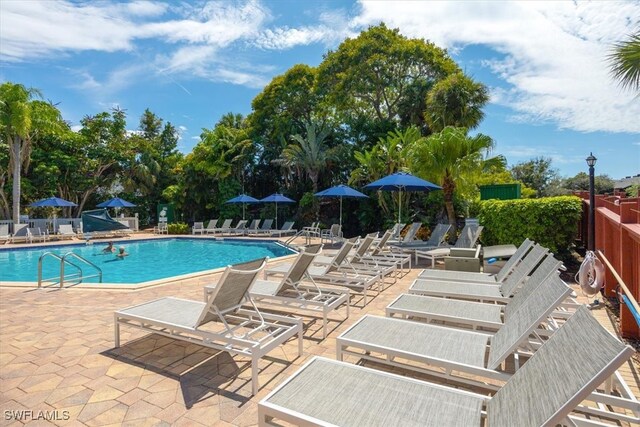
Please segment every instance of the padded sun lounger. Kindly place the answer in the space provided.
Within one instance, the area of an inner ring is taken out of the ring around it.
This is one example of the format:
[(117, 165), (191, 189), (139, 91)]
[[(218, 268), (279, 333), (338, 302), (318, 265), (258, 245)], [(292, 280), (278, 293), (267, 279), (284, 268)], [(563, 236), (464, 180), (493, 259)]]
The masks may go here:
[[(252, 394), (258, 393), (258, 365), (259, 359), (291, 338), (297, 336), (299, 340), (299, 356), (302, 356), (302, 341), (303, 327), (301, 319), (270, 314), (260, 312), (255, 306), (248, 292), (265, 265), (265, 258), (246, 263), (227, 267), (218, 284), (205, 302), (166, 297), (125, 308), (114, 313), (115, 333), (115, 347), (120, 347), (120, 326), (124, 325), (134, 327), (149, 332), (235, 354), (239, 354), (251, 358), (252, 378)], [(253, 309), (241, 308), (246, 301)]]
[(559, 302), (558, 306), (562, 305), (564, 300), (572, 293), (571, 289), (561, 280), (557, 274), (553, 273), (541, 281), (537, 276), (530, 278), (524, 286), (505, 305), (491, 304), (410, 294), (402, 294), (386, 307), (386, 313), (387, 317), (411, 318), (413, 320), (422, 320), (443, 322), (475, 328), (481, 327), (487, 329), (496, 330), (503, 326), (505, 320), (530, 298), (545, 297), (538, 294), (547, 292), (547, 288), (555, 286), (564, 286), (565, 294)]
[(503, 282), (507, 276), (529, 252), (534, 243), (528, 239), (525, 240), (510, 259), (505, 264), (499, 272), (495, 275), (486, 273), (468, 272), (446, 270), (430, 269), (425, 269), (420, 273), (419, 278), (423, 279), (449, 281), (495, 284), (499, 284)]
[[(323, 322), (323, 340), (328, 332), (328, 314), (332, 311), (337, 311), (344, 303), (346, 311), (345, 319), (349, 317), (349, 290), (337, 288), (322, 288), (317, 285), (307, 271), (313, 259), (321, 251), (321, 245), (315, 245), (301, 251), (281, 281), (257, 280), (250, 290), (250, 295), (256, 302), (264, 302), (269, 307), (276, 306), (285, 310), (293, 308), (314, 315), (321, 314)], [(204, 287), (205, 301), (211, 292), (215, 291), (215, 284)]]
[[(258, 403), (258, 423), (262, 426), (286, 423), (309, 426), (364, 426), (379, 427), (398, 426), (417, 427), (430, 426), (447, 427), (470, 426), (489, 426), (493, 427), (575, 425), (600, 425), (585, 417), (582, 412), (605, 414), (611, 418), (638, 422), (637, 415), (625, 416), (627, 408), (637, 411), (638, 402), (631, 399), (620, 399), (608, 393), (597, 393), (595, 389), (613, 375), (620, 366), (632, 357), (634, 351), (630, 346), (626, 346), (602, 327), (585, 308), (581, 308), (491, 397), (462, 390), (316, 356)], [(580, 404), (585, 400), (599, 402), (602, 409), (586, 408)], [(605, 406), (601, 402), (612, 402)]]
[[(346, 354), (419, 372), (428, 372), (429, 374), (465, 384), (478, 384), (491, 390), (492, 385), (480, 379), (505, 380), (512, 374), (500, 368), (504, 361), (511, 355), (530, 354), (539, 346), (542, 340), (538, 337), (532, 341), (529, 336), (545, 322), (547, 330), (555, 328), (555, 323), (546, 322), (547, 317), (569, 294), (570, 290), (562, 281), (549, 278), (540, 285), (541, 290), (535, 293), (536, 298), (526, 298), (510, 316), (506, 317), (504, 322), (494, 335), (490, 334), (393, 318), (366, 315), (338, 337), (336, 341), (337, 360), (341, 360)], [(518, 359), (515, 358), (517, 369)], [(474, 379), (468, 378), (473, 375)]]
[[(408, 292), (413, 294), (480, 301), (481, 302), (497, 302), (506, 303), (517, 290), (535, 267), (534, 275), (542, 280), (555, 271), (561, 266), (561, 262), (557, 261), (545, 248), (536, 245), (530, 252), (506, 278), (501, 284), (472, 283), (416, 279), (410, 287)], [(538, 264), (543, 257), (542, 263)]]

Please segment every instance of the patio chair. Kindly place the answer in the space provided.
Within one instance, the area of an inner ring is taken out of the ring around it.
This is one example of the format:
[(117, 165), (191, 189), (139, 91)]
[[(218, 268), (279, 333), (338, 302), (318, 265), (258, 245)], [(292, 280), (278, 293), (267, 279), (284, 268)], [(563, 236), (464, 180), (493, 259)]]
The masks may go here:
[(71, 224), (60, 224), (58, 227), (58, 235), (62, 238), (68, 237), (72, 239), (78, 236), (77, 235), (74, 231)]
[(244, 231), (244, 234), (249, 234), (254, 233), (259, 230), (259, 226), (261, 221), (260, 219), (254, 219), (250, 224)]
[(500, 284), (506, 277), (527, 254), (534, 244), (534, 242), (526, 238), (513, 255), (495, 275), (486, 273), (475, 273), (452, 271), (433, 269), (425, 269), (420, 273), (419, 278), (434, 280), (465, 282), (493, 284)]
[(280, 230), (271, 230), (268, 234), (272, 237), (274, 236), (281, 237), (289, 235), (296, 234), (298, 230), (294, 229), (293, 230), (294, 221), (288, 221), (283, 224)]
[[(358, 237), (345, 241), (343, 245), (336, 255), (330, 265), (322, 266), (310, 266), (307, 270), (308, 277), (317, 282), (345, 287), (363, 295), (363, 305), (367, 304), (369, 293), (375, 286), (381, 292), (383, 281), (380, 271), (370, 270), (363, 271), (347, 265), (343, 265), (343, 262), (354, 245)], [(291, 263), (283, 263), (265, 270), (264, 277), (286, 275), (291, 267)]]
[[(490, 381), (506, 381), (511, 375), (512, 367), (503, 363), (508, 358), (513, 359), (515, 372), (519, 369), (520, 358), (531, 356), (548, 336), (554, 336), (557, 322), (546, 319), (572, 291), (556, 276), (545, 278), (531, 298), (525, 298), (497, 329), (495, 334), (424, 323), (388, 317), (380, 317), (367, 314), (336, 338), (337, 359), (342, 360), (345, 355), (356, 356), (350, 360), (356, 361), (360, 358), (378, 363), (387, 364), (416, 372), (421, 372), (450, 381), (490, 389), (494, 386)], [(536, 334), (538, 329), (548, 329), (541, 335)], [(442, 300), (442, 306), (446, 305), (446, 300)]]
[[(408, 292), (414, 294), (440, 297), (445, 298), (463, 299), (482, 302), (506, 303), (526, 279), (529, 274), (535, 269), (535, 273), (550, 275), (560, 267), (562, 263), (556, 259), (543, 247), (535, 245), (531, 252), (505, 279), (500, 285), (495, 284), (443, 281), (416, 279), (410, 286)], [(541, 258), (545, 259), (540, 263)]]
[(208, 223), (206, 228), (204, 229), (204, 233), (208, 234), (213, 233), (214, 233), (218, 222), (218, 219), (211, 219)]
[(321, 230), (320, 233), (321, 242), (329, 241), (333, 244), (334, 243), (342, 240), (342, 228), (340, 224), (333, 224), (329, 229), (325, 230)]
[[(323, 322), (323, 339), (327, 337), (328, 319), (328, 314), (344, 304), (346, 305), (346, 314), (345, 319), (349, 317), (349, 289), (329, 288), (320, 288), (307, 271), (313, 259), (321, 250), (322, 245), (314, 245), (300, 252), (281, 281), (257, 280), (250, 289), (250, 296), (257, 302), (264, 302), (270, 307), (275, 306), (286, 310), (291, 308), (314, 315), (321, 313)], [(215, 285), (211, 285), (204, 288), (205, 300), (208, 298), (209, 294), (215, 291)]]
[[(267, 262), (264, 258), (227, 267), (216, 287), (209, 295), (206, 302), (166, 297), (125, 308), (114, 313), (115, 333), (115, 348), (120, 346), (120, 325), (136, 327), (145, 331), (212, 348), (221, 351), (245, 356), (251, 359), (252, 394), (256, 394), (258, 390), (258, 361), (266, 354), (297, 335), (299, 341), (298, 354), (302, 355), (302, 323), (300, 319), (259, 312), (248, 292)], [(241, 307), (245, 301), (250, 305), (250, 309)]]
[(214, 235), (218, 233), (222, 233), (220, 234), (226, 233), (231, 229), (232, 219), (226, 219), (221, 226), (210, 231), (214, 234)]
[(168, 226), (167, 221), (160, 221), (157, 226), (154, 227), (153, 232), (155, 234), (168, 234)]
[(312, 222), (312, 225), (310, 226), (303, 227), (301, 231), (303, 231), (307, 237), (321, 237), (320, 222)]
[(273, 232), (272, 228), (274, 220), (272, 219), (265, 219), (262, 224), (260, 228), (251, 232), (248, 233), (251, 235), (256, 235), (269, 234), (272, 230)]
[[(470, 249), (474, 247), (484, 227), (483, 226), (465, 225), (453, 248), (462, 249)], [(427, 250), (423, 250), (420, 248), (415, 248), (415, 262), (418, 263), (418, 260), (422, 258), (431, 261), (431, 267), (434, 268), (437, 259), (443, 259), (450, 254), (450, 248), (439, 248)]]
[(205, 231), (203, 222), (194, 222), (192, 229), (192, 235), (198, 234), (202, 235), (204, 232)]
[(235, 227), (230, 227), (226, 232), (227, 234), (238, 235), (244, 234), (248, 220), (239, 220)]
[[(369, 368), (319, 357), (313, 358), (258, 403), (258, 424), (263, 425), (289, 423), (308, 426), (341, 425), (384, 427), (393, 425), (454, 427), (461, 426), (516, 426), (603, 425), (589, 415), (638, 423), (638, 401), (627, 392), (624, 398), (618, 398), (610, 392), (599, 392), (596, 388), (613, 376), (619, 377), (616, 371), (634, 355), (633, 348), (624, 344), (600, 325), (586, 309), (581, 308), (492, 396), (485, 395)], [(589, 407), (581, 403), (586, 400), (597, 403)], [(619, 390), (625, 388), (622, 382), (616, 385)]]
[(46, 242), (49, 238), (49, 234), (45, 231), (43, 232), (40, 227), (36, 227), (32, 228), (28, 228), (28, 233), (30, 236), (30, 242), (37, 241)]
[[(475, 329), (481, 327), (486, 329), (497, 330), (504, 324), (505, 319), (509, 318), (529, 298), (545, 298), (539, 294), (546, 291), (547, 285), (545, 281), (563, 283), (555, 272), (548, 276), (543, 269), (539, 269), (532, 275), (522, 287), (505, 305), (476, 302), (411, 294), (401, 294), (386, 307), (386, 317), (410, 318), (414, 320), (423, 320), (428, 323), (433, 321), (450, 323)], [(575, 311), (577, 303), (565, 301), (571, 293), (571, 289), (565, 284), (567, 294), (557, 307), (561, 307), (562, 314), (555, 317), (566, 317), (569, 310)]]
[(1, 240), (5, 243), (10, 240), (11, 236), (9, 232), (9, 225), (7, 224), (0, 224), (0, 240)]

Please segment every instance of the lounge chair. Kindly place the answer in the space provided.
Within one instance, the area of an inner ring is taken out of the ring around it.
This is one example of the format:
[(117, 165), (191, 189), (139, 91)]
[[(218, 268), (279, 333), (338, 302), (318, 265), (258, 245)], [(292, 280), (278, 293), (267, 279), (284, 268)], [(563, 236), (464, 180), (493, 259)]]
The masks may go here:
[(127, 228), (115, 230), (114, 233), (115, 234), (123, 236), (127, 236), (134, 232), (133, 231), (130, 227), (129, 221), (125, 220), (118, 220), (118, 224), (119, 223)]
[(203, 222), (194, 222), (192, 229), (192, 235), (198, 234), (202, 235), (204, 232), (205, 231)]
[(28, 224), (14, 224), (14, 231), (11, 237), (10, 243), (14, 243), (17, 241), (31, 242), (31, 234), (29, 233)]
[[(453, 248), (464, 249), (470, 249), (474, 247), (483, 229), (483, 226), (467, 225), (463, 229), (461, 233), (453, 247)], [(434, 268), (437, 259), (442, 259), (450, 254), (450, 248), (439, 248), (427, 250), (424, 250), (420, 248), (415, 248), (415, 258), (416, 264), (422, 258), (431, 261), (431, 267)]]
[(0, 224), (0, 240), (4, 241), (5, 243), (10, 240), (11, 236), (9, 232), (9, 225), (7, 224)]
[(40, 227), (35, 227), (33, 228), (28, 228), (28, 232), (30, 236), (30, 240), (31, 242), (36, 241), (46, 242), (49, 238), (47, 231), (43, 232)]
[(268, 234), (272, 232), (272, 227), (274, 220), (272, 219), (265, 219), (262, 224), (262, 226), (258, 229), (248, 233), (251, 235), (257, 235)]
[(260, 221), (262, 220), (258, 219), (254, 219), (250, 224), (244, 231), (244, 234), (249, 234), (254, 233), (259, 230)]
[(403, 271), (404, 264), (408, 264), (408, 269), (412, 269), (412, 259), (411, 255), (408, 255), (401, 252), (397, 252), (389, 251), (389, 247), (388, 243), (392, 236), (393, 230), (391, 229), (385, 232), (379, 240), (374, 240), (375, 244), (369, 251), (368, 256), (383, 259), (388, 261), (393, 260), (400, 261), (399, 268)]
[[(468, 282), (440, 281), (417, 279), (410, 286), (408, 292), (413, 294), (458, 299), (462, 299), (482, 302), (505, 303), (510, 299), (526, 279), (529, 274), (533, 271), (532, 275), (539, 274), (543, 275), (540, 279), (553, 273), (563, 264), (556, 259), (543, 247), (536, 245), (530, 252), (506, 278), (501, 284), (473, 283)], [(545, 259), (540, 263), (541, 258)]]
[(438, 223), (432, 232), (428, 240), (414, 240), (409, 242), (397, 244), (391, 244), (397, 246), (408, 247), (410, 248), (414, 246), (418, 247), (418, 246), (422, 249), (437, 248), (443, 245), (445, 238), (451, 227), (451, 224), (444, 224)]
[[(526, 284), (504, 305), (483, 303), (411, 294), (401, 294), (385, 308), (387, 317), (410, 318), (414, 320), (424, 320), (428, 323), (432, 321), (443, 322), (470, 327), (474, 329), (481, 327), (486, 329), (497, 330), (502, 326), (507, 318), (517, 311), (528, 298), (546, 298), (539, 294), (546, 291), (548, 286), (545, 282), (555, 281), (562, 283), (557, 274), (546, 275), (542, 268), (530, 277)], [(572, 291), (566, 285), (566, 294), (557, 306), (561, 305), (563, 312), (561, 317), (568, 317), (567, 310), (570, 306), (575, 311), (576, 304), (563, 302)]]
[(239, 235), (243, 234), (246, 230), (247, 220), (239, 220), (235, 227), (230, 227), (226, 232), (226, 234)]
[[(290, 308), (315, 315), (321, 313), (323, 321), (323, 339), (327, 337), (328, 314), (332, 311), (336, 310), (344, 303), (346, 307), (346, 314), (345, 318), (349, 318), (349, 290), (336, 288), (331, 289), (319, 287), (307, 271), (313, 259), (321, 250), (321, 245), (315, 245), (299, 253), (295, 260), (281, 281), (257, 280), (250, 289), (250, 295), (254, 301), (266, 303), (268, 307), (274, 306), (281, 307), (285, 309)], [(215, 290), (215, 286), (205, 286), (205, 301), (209, 294)]]
[(206, 228), (204, 228), (204, 231), (206, 234), (215, 233), (215, 231), (218, 221), (218, 219), (211, 219), (208, 223)]
[[(252, 393), (256, 394), (258, 390), (258, 360), (290, 338), (297, 335), (299, 340), (299, 356), (302, 356), (302, 321), (299, 319), (260, 312), (256, 307), (248, 292), (265, 265), (265, 258), (227, 267), (216, 287), (209, 295), (206, 302), (167, 297), (140, 304), (114, 312), (115, 330), (115, 347), (120, 347), (120, 326), (132, 326), (148, 332), (197, 344), (225, 352), (242, 355), (251, 358), (252, 382)], [(244, 301), (253, 308), (249, 309), (242, 308)]]
[(332, 243), (332, 244), (338, 241), (341, 241), (343, 236), (342, 233), (342, 228), (340, 224), (333, 224), (330, 228), (325, 230), (321, 230), (320, 234), (321, 242), (327, 241)]
[(400, 235), (402, 231), (405, 227), (407, 223), (395, 223), (391, 230), (393, 230), (392, 231), (391, 241), (397, 241), (401, 240)]
[(309, 226), (303, 227), (301, 231), (304, 232), (304, 233), (307, 238), (316, 237), (321, 237), (320, 222), (313, 222), (311, 226)]
[(416, 235), (422, 226), (422, 222), (414, 222), (410, 227), (404, 237), (399, 237), (395, 244), (399, 246), (406, 245), (416, 240)]
[(499, 284), (503, 282), (506, 277), (527, 254), (534, 244), (534, 242), (526, 238), (513, 255), (504, 265), (499, 272), (494, 275), (487, 273), (475, 273), (452, 271), (433, 269), (425, 269), (420, 273), (419, 278), (431, 280), (436, 280), (493, 284)]
[[(635, 352), (603, 328), (586, 309), (581, 308), (492, 396), (488, 396), (360, 366), (318, 357), (313, 358), (258, 403), (258, 425), (279, 425), (283, 422), (308, 426), (433, 426), (446, 427), (469, 426), (512, 426), (603, 425), (592, 417), (586, 418), (582, 413), (638, 423), (638, 401), (630, 394), (621, 399), (608, 392), (598, 392), (596, 388), (616, 374), (616, 370), (630, 359)], [(597, 403), (590, 408), (580, 404), (585, 400)], [(620, 383), (617, 388), (623, 391), (625, 384)]]
[(274, 236), (281, 237), (289, 235), (296, 234), (297, 230), (293, 229), (294, 221), (289, 221), (284, 223), (280, 230), (273, 230), (268, 233), (268, 235), (272, 237)]
[(381, 253), (380, 246), (384, 243), (387, 233), (385, 233), (376, 247), (371, 249), (377, 233), (373, 233), (368, 235), (361, 241), (359, 246), (355, 250), (349, 262), (358, 268), (363, 265), (369, 268), (375, 268), (385, 272), (384, 276), (388, 275), (394, 271), (399, 271), (400, 275), (404, 275), (405, 267), (411, 270), (411, 256), (402, 254), (389, 254)]
[(62, 238), (68, 237), (72, 239), (78, 236), (77, 235), (74, 231), (71, 224), (60, 224), (58, 227), (58, 235)]
[(214, 234), (214, 235), (218, 233), (224, 234), (225, 233), (229, 232), (230, 228), (231, 230), (232, 219), (226, 219), (221, 226), (210, 231)]
[[(382, 290), (383, 280), (380, 271), (370, 270), (358, 270), (352, 266), (343, 265), (343, 262), (354, 245), (357, 238), (353, 238), (346, 241), (333, 259), (332, 264), (325, 266), (310, 266), (307, 270), (307, 274), (315, 281), (322, 283), (346, 287), (363, 295), (363, 305), (367, 304), (369, 292), (376, 286), (378, 292)], [(271, 268), (265, 270), (264, 277), (286, 275), (291, 267), (291, 263), (283, 263)]]
[[(497, 330), (495, 334), (394, 318), (366, 315), (336, 338), (337, 359), (342, 360), (345, 355), (355, 356), (352, 360), (356, 361), (360, 358), (417, 372), (427, 372), (431, 375), (464, 384), (469, 384), (491, 389), (492, 385), (486, 380), (505, 381), (511, 376), (511, 372), (503, 367), (505, 360), (513, 355), (517, 371), (520, 358), (533, 354), (545, 339), (536, 335), (536, 329), (547, 329), (542, 336), (553, 336), (557, 322), (546, 319), (572, 291), (557, 275), (547, 278), (535, 289), (531, 298), (525, 298)], [(447, 300), (442, 300), (443, 307)]]

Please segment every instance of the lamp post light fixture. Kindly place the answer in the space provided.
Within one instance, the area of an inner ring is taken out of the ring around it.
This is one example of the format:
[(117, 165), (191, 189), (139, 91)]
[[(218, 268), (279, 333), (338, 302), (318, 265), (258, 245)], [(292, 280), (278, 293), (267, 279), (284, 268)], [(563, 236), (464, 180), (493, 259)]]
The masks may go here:
[(590, 154), (586, 159), (587, 164), (589, 167), (589, 215), (588, 238), (588, 245), (587, 250), (594, 251), (595, 249), (595, 194), (594, 171), (594, 167), (596, 163), (597, 159), (591, 152)]

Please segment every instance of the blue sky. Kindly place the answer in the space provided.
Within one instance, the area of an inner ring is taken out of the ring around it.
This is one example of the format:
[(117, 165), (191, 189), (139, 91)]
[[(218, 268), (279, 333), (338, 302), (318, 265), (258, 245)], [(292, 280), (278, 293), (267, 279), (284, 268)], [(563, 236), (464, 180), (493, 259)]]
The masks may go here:
[(492, 99), (486, 110), (486, 118), (478, 130), (494, 138), (497, 149), (512, 164), (538, 156), (549, 156), (562, 175), (570, 176), (587, 169), (584, 160), (591, 150), (598, 159), (597, 173), (606, 173), (615, 178), (640, 173), (640, 98), (620, 89), (608, 74), (606, 56), (612, 44), (640, 27), (640, 2), (485, 2), (285, 1), (159, 2), (145, 1), (123, 2), (48, 2), (3, 0), (0, 4), (0, 81), (17, 82), (41, 89), (46, 98), (58, 104), (65, 118), (76, 126), (84, 115), (98, 113), (117, 105), (128, 111), (130, 129), (136, 128), (140, 115), (147, 107), (181, 130), (180, 150), (187, 153), (197, 141), (202, 127), (212, 127), (224, 112), (249, 113), (252, 99), (270, 79), (297, 63), (318, 64), (327, 50), (334, 48), (346, 37), (353, 37), (368, 26), (382, 21), (409, 37), (426, 38), (447, 49), (466, 72), (489, 87)]

